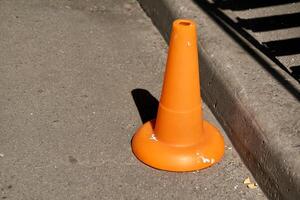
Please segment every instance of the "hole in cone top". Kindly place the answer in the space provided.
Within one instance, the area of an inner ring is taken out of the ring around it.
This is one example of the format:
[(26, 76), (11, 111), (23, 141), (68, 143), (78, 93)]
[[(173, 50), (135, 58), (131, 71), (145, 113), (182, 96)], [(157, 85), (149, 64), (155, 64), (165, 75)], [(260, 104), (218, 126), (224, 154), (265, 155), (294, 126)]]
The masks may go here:
[(188, 26), (192, 24), (190, 22), (182, 21), (178, 23), (183, 26)]

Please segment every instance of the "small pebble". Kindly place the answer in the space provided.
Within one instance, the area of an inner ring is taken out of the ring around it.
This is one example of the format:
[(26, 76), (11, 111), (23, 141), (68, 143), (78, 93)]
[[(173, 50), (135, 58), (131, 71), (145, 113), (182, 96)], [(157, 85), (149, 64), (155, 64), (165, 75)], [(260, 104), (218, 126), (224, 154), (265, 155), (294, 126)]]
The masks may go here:
[(243, 183), (246, 184), (250, 184), (251, 182), (249, 177), (247, 177), (244, 181)]
[(249, 177), (247, 177), (244, 181), (243, 183), (247, 185), (248, 188), (252, 189), (256, 189), (257, 188), (257, 184), (255, 183), (253, 183), (251, 182)]
[(246, 186), (251, 189), (256, 189), (257, 188), (257, 184), (255, 183), (251, 183)]

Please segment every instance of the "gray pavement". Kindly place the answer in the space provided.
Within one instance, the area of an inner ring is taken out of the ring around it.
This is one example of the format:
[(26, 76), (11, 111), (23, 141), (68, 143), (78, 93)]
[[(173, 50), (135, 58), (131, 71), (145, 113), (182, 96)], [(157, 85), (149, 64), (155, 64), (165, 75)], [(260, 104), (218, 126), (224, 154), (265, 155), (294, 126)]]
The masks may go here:
[[(248, 175), (254, 181), (250, 173), (243, 164), (225, 134), (226, 146), (225, 156), (222, 162), (202, 171), (190, 173), (174, 173), (155, 170), (142, 164), (133, 156), (130, 146), (130, 140), (135, 131), (142, 122), (130, 91), (142, 87), (159, 98), (167, 50), (166, 43), (136, 2), (128, 0), (124, 1), (79, 1), (55, 0), (51, 1), (33, 0), (0, 0), (0, 7), (0, 140), (0, 198), (16, 200), (71, 199), (219, 199), (256, 199), (261, 200), (266, 198), (260, 189), (249, 189), (242, 183)], [(221, 128), (208, 108), (204, 105), (204, 117)]]

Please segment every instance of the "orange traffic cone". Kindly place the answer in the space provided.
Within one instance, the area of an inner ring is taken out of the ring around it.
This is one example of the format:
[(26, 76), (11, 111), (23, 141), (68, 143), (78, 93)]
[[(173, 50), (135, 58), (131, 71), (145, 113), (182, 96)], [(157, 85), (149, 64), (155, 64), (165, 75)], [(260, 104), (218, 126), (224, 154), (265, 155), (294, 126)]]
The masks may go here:
[(197, 45), (196, 26), (193, 21), (180, 19), (173, 22), (173, 27), (170, 42), (167, 64), (165, 74), (163, 87), (156, 120), (149, 121), (139, 128), (132, 140), (132, 149), (137, 158), (146, 164), (155, 168), (170, 171), (192, 171), (208, 167), (221, 160), (224, 153), (224, 141), (218, 130), (207, 121), (202, 120), (202, 113), (198, 64), (198, 54)]

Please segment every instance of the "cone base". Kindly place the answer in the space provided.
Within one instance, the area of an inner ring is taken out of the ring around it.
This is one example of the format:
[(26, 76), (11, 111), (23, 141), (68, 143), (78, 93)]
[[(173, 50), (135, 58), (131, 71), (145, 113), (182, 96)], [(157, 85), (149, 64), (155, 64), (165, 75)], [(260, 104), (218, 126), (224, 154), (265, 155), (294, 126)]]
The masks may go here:
[(204, 131), (203, 136), (203, 140), (195, 145), (191, 146), (176, 146), (167, 144), (160, 141), (155, 137), (154, 132), (155, 121), (153, 120), (145, 123), (135, 134), (132, 140), (132, 150), (135, 155), (139, 160), (148, 165), (155, 168), (168, 171), (191, 171), (198, 170), (209, 167), (219, 161), (220, 161), (224, 153), (224, 139), (216, 128), (207, 121), (203, 121), (203, 127)]

